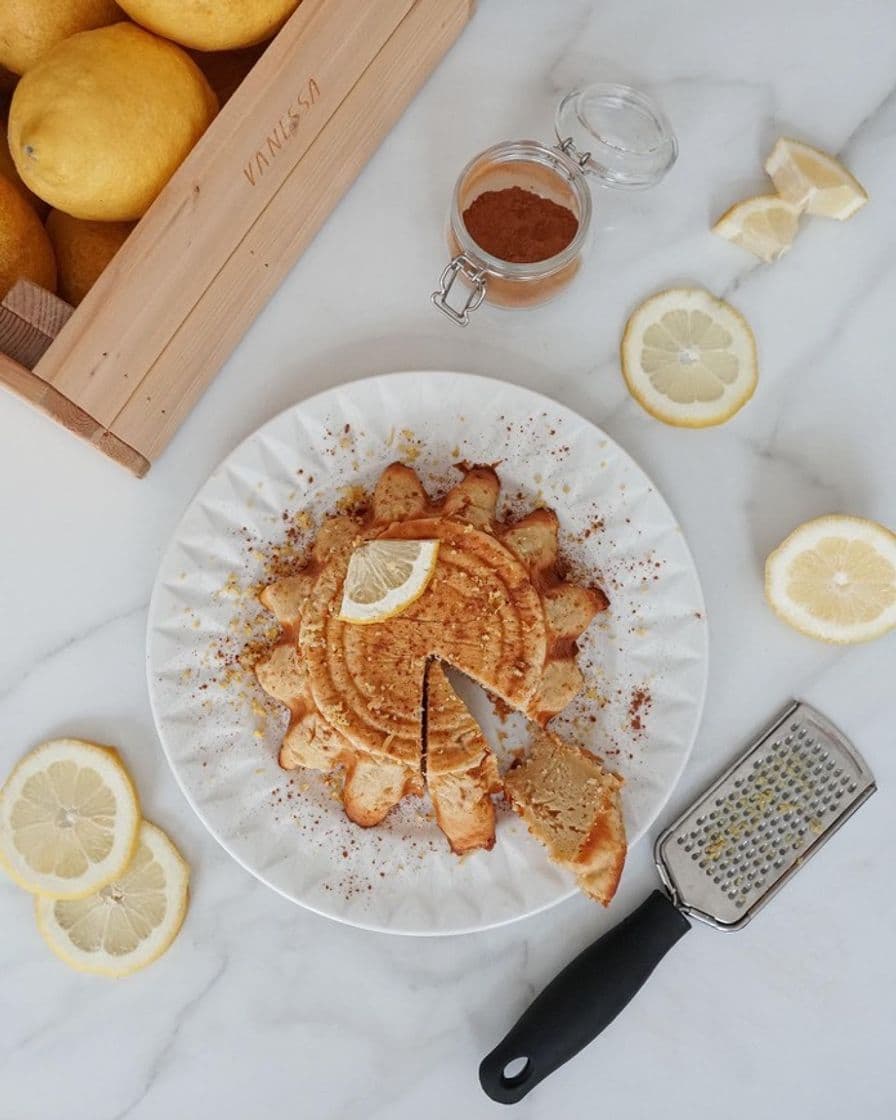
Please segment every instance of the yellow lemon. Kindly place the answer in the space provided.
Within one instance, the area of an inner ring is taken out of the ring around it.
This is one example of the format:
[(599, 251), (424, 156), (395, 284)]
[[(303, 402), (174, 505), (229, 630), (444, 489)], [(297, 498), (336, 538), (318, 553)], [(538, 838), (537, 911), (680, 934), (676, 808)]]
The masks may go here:
[(626, 326), (621, 345), (622, 372), (631, 393), (648, 413), (672, 426), (697, 428), (723, 423), (747, 403), (757, 386), (758, 370), (755, 339), (748, 323), (736, 309), (703, 289), (670, 289), (647, 299), (633, 312)]
[(56, 288), (56, 268), (52, 246), (39, 217), (23, 196), (19, 187), (0, 173), (0, 300), (19, 278), (31, 280), (52, 291)]
[(884, 526), (864, 518), (842, 515), (831, 515), (817, 518), (798, 527), (767, 559), (765, 574), (766, 597), (773, 609), (784, 621), (809, 636), (833, 643), (852, 643), (874, 639), (896, 627), (896, 534)]
[(51, 210), (45, 225), (56, 256), (59, 295), (74, 306), (79, 304), (133, 229), (133, 223), (87, 221), (73, 217), (58, 210)]
[(0, 5), (0, 63), (15, 73), (22, 74), (56, 43), (76, 33), (108, 25), (122, 19), (124, 14), (114, 0), (4, 0)]
[(181, 927), (188, 904), (189, 867), (167, 835), (154, 825), (144, 821), (140, 825), (135, 849), (130, 862), (113, 880), (87, 897), (73, 900), (62, 900), (39, 896), (35, 900), (35, 913), (39, 931), (52, 951), (72, 967), (80, 971), (115, 977), (126, 976), (152, 963), (167, 950)]
[(135, 789), (115, 750), (80, 740), (60, 739), (41, 744), (21, 760), (0, 790), (0, 864), (24, 889), (53, 898), (82, 898), (104, 886), (123, 871), (133, 856), (141, 817)]
[(823, 216), (842, 221), (852, 217), (868, 200), (868, 195), (861, 183), (835, 158), (827, 153), (795, 140), (780, 138), (765, 163), (766, 171), (772, 179), (778, 194), (789, 202), (810, 214)]
[(122, 6), (135, 21), (155, 32), (183, 45), (206, 51), (223, 50), (247, 46), (272, 37), (298, 5), (299, 0), (229, 0), (163, 0), (122, 0)]
[(743, 247), (768, 263), (775, 261), (790, 249), (799, 228), (800, 208), (777, 195), (765, 195), (746, 199), (732, 206), (712, 227), (712, 232)]
[(76, 217), (93, 220), (128, 221), (141, 217), (212, 120), (218, 103), (202, 72), (182, 49), (127, 22), (72, 36), (51, 49), (20, 80), (13, 95), (9, 123), (9, 147), (23, 182), (46, 202)]
[(7, 135), (7, 123), (5, 118), (0, 117), (0, 128), (3, 132), (0, 136), (0, 173), (16, 186), (25, 199), (31, 204), (41, 218), (45, 219), (49, 208), (42, 200), (27, 188), (20, 178), (9, 149)]
[(384, 621), (403, 611), (420, 597), (429, 585), (435, 570), (439, 549), (439, 540), (375, 540), (360, 546), (352, 553), (347, 571), (339, 617), (343, 621), (354, 623), (371, 623)]

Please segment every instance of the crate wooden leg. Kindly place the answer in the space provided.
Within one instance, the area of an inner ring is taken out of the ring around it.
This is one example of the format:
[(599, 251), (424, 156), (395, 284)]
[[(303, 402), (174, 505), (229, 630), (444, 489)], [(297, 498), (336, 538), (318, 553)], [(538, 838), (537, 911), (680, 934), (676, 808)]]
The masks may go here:
[(72, 306), (47, 290), (28, 280), (18, 280), (0, 304), (0, 350), (28, 369), (33, 369), (74, 311)]

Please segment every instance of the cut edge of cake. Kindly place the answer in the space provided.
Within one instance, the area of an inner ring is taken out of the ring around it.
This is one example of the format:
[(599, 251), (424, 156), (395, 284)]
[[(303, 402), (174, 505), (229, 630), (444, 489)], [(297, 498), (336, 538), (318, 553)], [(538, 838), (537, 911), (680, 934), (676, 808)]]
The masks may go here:
[(442, 666), (437, 662), (431, 662), (427, 670), (424, 762), (427, 787), (437, 823), (456, 855), (462, 855), (475, 850), (490, 850), (495, 842), (495, 810), (491, 794), (500, 792), (502, 785), (496, 760), (478, 724), (451, 685)]
[(523, 819), (532, 835), (542, 843), (553, 861), (573, 872), (582, 891), (606, 907), (616, 892), (625, 862), (627, 849), (620, 794), (623, 779), (604, 768), (599, 759), (587, 750), (565, 742), (549, 732), (537, 730), (525, 757), (512, 764), (504, 779), (505, 794), (512, 808)]

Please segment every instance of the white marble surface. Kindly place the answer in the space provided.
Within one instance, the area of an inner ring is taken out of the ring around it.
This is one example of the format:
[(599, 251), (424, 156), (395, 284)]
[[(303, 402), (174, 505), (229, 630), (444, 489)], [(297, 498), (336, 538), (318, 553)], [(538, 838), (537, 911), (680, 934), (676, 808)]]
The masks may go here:
[[(29, 898), (0, 883), (0, 1117), (6, 1120), (291, 1116), (313, 1119), (499, 1116), (476, 1084), (476, 1065), (539, 987), (584, 944), (638, 903), (655, 882), (647, 845), (635, 849), (609, 916), (580, 899), (513, 927), (452, 940), (410, 941), (345, 929), (296, 908), (251, 879), (204, 832), (177, 790), (154, 737), (143, 676), (143, 619), (160, 550), (193, 490), (233, 444), (285, 404), (340, 381), (394, 368), (457, 368), (509, 379), (551, 394), (603, 426), (653, 474), (684, 524), (703, 578), (713, 639), (708, 705), (693, 759), (665, 817), (671, 817), (781, 703), (795, 693), (816, 702), (856, 740), (876, 772), (882, 790), (750, 927), (735, 938), (695, 929), (602, 1039), (517, 1108), (516, 1116), (729, 1117), (779, 1116), (881, 1120), (896, 1113), (892, 842), (896, 635), (851, 652), (825, 648), (784, 629), (762, 605), (762, 558), (797, 521), (836, 509), (896, 523), (892, 308), (896, 193), (896, 10), (889, 0), (709, 2), (483, 0), (473, 25), (382, 148), (147, 479), (138, 483), (10, 397), (0, 398), (0, 491), (4, 521), (0, 619), (0, 763), (5, 770), (32, 743), (63, 731), (122, 744), (150, 815), (174, 834), (194, 865), (192, 908), (179, 941), (153, 969), (119, 984), (76, 975), (47, 954), (33, 929)], [(442, 220), (455, 173), (475, 150), (507, 135), (549, 135), (554, 101), (574, 82), (622, 75), (654, 83), (680, 137), (681, 159), (661, 189), (632, 197), (600, 196), (599, 231), (587, 277), (561, 302), (522, 317), (482, 311), (466, 333), (437, 316), (426, 299), (443, 261)], [(650, 419), (630, 400), (617, 370), (617, 342), (627, 311), (649, 291), (683, 278), (725, 293), (748, 315), (758, 335), (762, 372), (756, 399), (726, 427), (701, 433), (676, 432)], [(841, 153), (871, 192), (872, 203), (849, 225), (813, 223), (788, 257), (769, 270), (706, 232), (709, 218), (761, 184), (759, 159), (779, 132), (795, 133)]]

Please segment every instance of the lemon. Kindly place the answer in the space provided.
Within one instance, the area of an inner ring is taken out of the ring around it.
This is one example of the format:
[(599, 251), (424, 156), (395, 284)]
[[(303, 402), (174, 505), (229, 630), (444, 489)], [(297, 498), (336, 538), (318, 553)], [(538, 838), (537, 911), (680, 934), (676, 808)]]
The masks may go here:
[(251, 45), (272, 37), (298, 5), (299, 0), (217, 0), (211, 3), (207, 0), (122, 0), (122, 6), (135, 21), (158, 34), (186, 46), (208, 51), (222, 50)]
[(424, 593), (434, 573), (439, 549), (439, 541), (401, 540), (377, 540), (359, 546), (351, 555), (345, 582), (340, 614), (340, 620), (355, 623), (370, 623), (383, 621), (401, 612)]
[(115, 750), (75, 739), (58, 739), (35, 748), (16, 766), (0, 793), (0, 859), (14, 880), (25, 889), (53, 898), (80, 898), (98, 890), (121, 872), (133, 855), (141, 815), (134, 787)]
[(78, 32), (109, 25), (124, 18), (121, 9), (113, 0), (4, 0), (0, 5), (0, 64), (21, 75), (56, 43)]
[(20, 187), (0, 173), (0, 300), (4, 297), (16, 281), (21, 278), (31, 280), (54, 292), (56, 281), (56, 267), (52, 246), (38, 215), (25, 198)]
[(131, 24), (122, 23), (72, 36), (49, 50), (20, 80), (13, 95), (9, 119), (9, 141), (13, 159), (26, 186), (55, 207), (82, 219), (126, 221), (140, 218), (201, 135), (217, 111), (217, 101), (201, 71), (182, 49)]
[(55, 253), (58, 275), (58, 294), (72, 305), (77, 306), (124, 242), (133, 228), (133, 223), (87, 221), (75, 218), (58, 210), (52, 210), (45, 223)]
[(675, 426), (698, 427), (720, 424), (737, 412), (753, 394), (759, 377), (754, 336), (744, 317), (728, 304), (702, 289), (683, 289), (666, 290), (646, 300), (633, 313), (626, 326), (621, 345), (622, 371), (632, 396), (654, 417)]
[(783, 620), (807, 635), (830, 642), (851, 643), (874, 639), (896, 626), (896, 534), (881, 525), (866, 519), (841, 515), (832, 515), (812, 520), (798, 527), (767, 559), (765, 577), (766, 596), (773, 609)]
[(9, 150), (7, 135), (8, 127), (6, 118), (0, 117), (0, 159), (0, 173), (16, 186), (22, 196), (26, 199), (42, 220), (46, 218), (48, 208), (46, 204), (27, 188), (20, 178)]
[(868, 195), (860, 183), (838, 160), (824, 152), (798, 141), (780, 137), (764, 165), (773, 182), (778, 194), (792, 204), (813, 215), (823, 216), (843, 221), (854, 215), (868, 200)]
[(126, 976), (152, 963), (170, 946), (181, 926), (187, 909), (189, 868), (172, 842), (161, 829), (143, 820), (133, 858), (124, 871), (111, 882), (87, 897), (75, 900), (57, 900), (41, 897), (35, 899), (35, 912), (39, 931), (52, 951), (76, 970), (116, 977)]
[(732, 207), (712, 226), (712, 232), (741, 246), (767, 262), (773, 262), (789, 250), (798, 231), (801, 209), (777, 195), (764, 195), (746, 199)]

